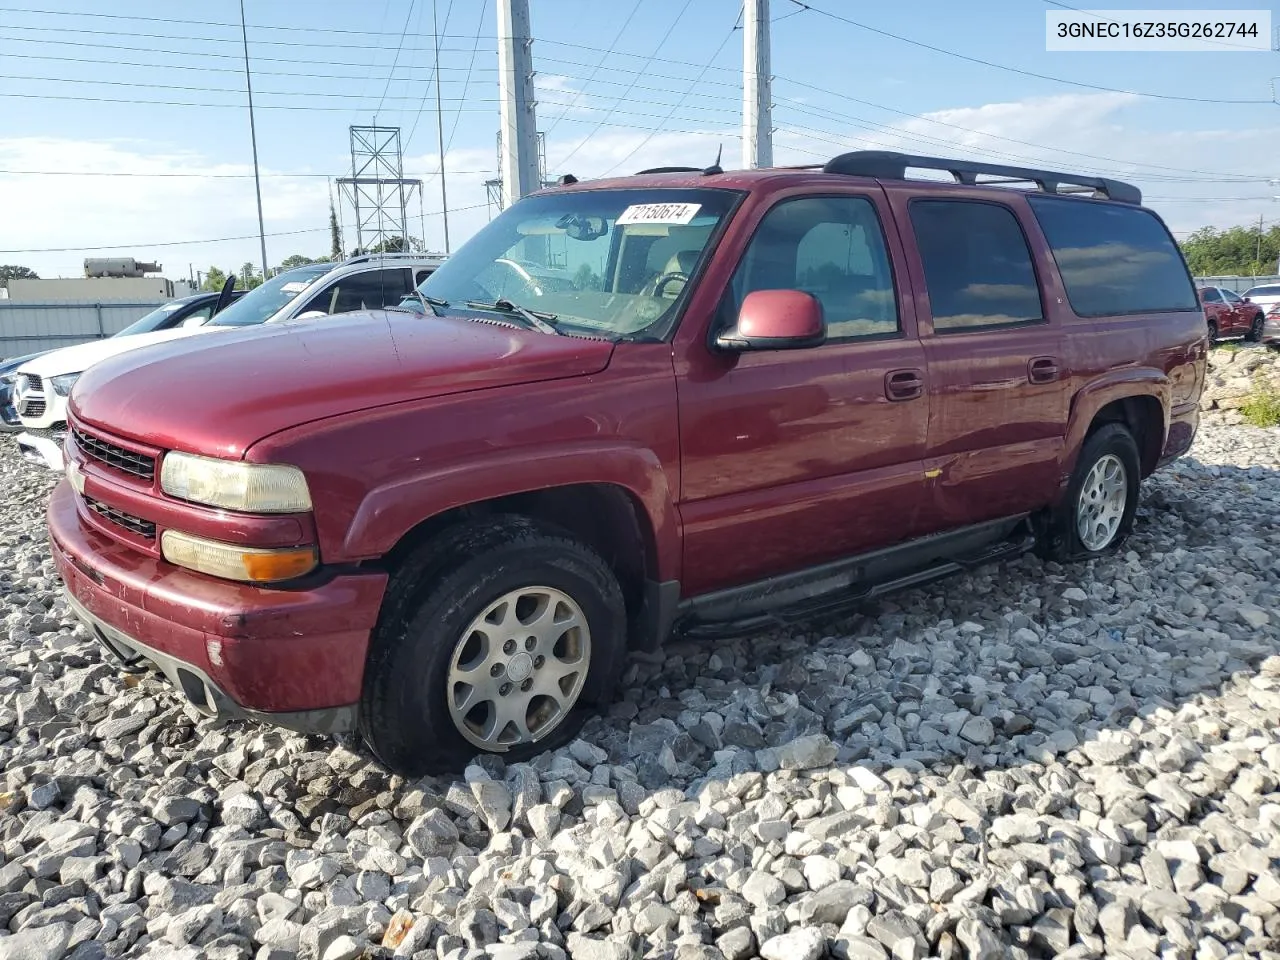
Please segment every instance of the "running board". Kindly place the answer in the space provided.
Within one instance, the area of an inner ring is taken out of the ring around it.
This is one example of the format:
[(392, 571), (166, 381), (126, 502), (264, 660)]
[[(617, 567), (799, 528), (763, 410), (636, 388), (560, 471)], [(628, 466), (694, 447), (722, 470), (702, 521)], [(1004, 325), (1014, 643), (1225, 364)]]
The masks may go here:
[[(677, 627), (679, 632), (691, 638), (721, 638), (740, 635), (745, 632), (789, 626), (811, 619), (848, 613), (859, 605), (884, 595), (927, 584), (995, 562), (1016, 558), (1032, 550), (1036, 541), (1034, 536), (1024, 532), (1020, 536), (1015, 529), (1013, 538), (996, 542), (982, 549), (931, 565), (925, 568), (880, 582), (850, 585), (772, 610), (742, 617), (719, 619), (699, 618), (696, 610), (688, 612)], [(1025, 521), (1017, 526), (1023, 531), (1027, 529)]]

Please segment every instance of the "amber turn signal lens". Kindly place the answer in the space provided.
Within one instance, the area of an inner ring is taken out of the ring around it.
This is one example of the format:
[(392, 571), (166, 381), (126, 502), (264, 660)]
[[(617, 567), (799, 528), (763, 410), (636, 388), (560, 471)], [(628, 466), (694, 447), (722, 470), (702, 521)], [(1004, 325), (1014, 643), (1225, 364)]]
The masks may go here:
[(316, 548), (310, 546), (278, 549), (254, 548), (208, 540), (169, 530), (162, 533), (161, 544), (163, 557), (173, 564), (221, 578), (256, 583), (268, 583), (289, 580), (310, 572), (319, 563)]

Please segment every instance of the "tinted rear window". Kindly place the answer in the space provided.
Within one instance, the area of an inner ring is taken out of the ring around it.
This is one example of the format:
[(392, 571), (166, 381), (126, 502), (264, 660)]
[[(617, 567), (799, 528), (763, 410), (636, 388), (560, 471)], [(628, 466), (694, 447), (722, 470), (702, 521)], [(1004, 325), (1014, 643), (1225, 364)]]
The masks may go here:
[(1074, 312), (1081, 316), (1100, 316), (1201, 309), (1188, 270), (1166, 228), (1153, 214), (1139, 208), (1108, 202), (1095, 202), (1044, 197), (1028, 198), (1052, 250)]

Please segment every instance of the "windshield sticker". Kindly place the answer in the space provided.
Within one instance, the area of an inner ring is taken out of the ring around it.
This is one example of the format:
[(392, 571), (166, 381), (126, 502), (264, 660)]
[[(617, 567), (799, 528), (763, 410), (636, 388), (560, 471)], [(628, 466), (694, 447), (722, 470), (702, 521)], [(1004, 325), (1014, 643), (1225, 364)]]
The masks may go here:
[(652, 203), (631, 205), (616, 219), (616, 226), (636, 223), (661, 224), (689, 224), (702, 205), (694, 203)]
[(298, 281), (293, 281), (285, 284), (281, 287), (281, 291), (285, 293), (297, 293), (306, 288), (309, 284), (308, 282)]

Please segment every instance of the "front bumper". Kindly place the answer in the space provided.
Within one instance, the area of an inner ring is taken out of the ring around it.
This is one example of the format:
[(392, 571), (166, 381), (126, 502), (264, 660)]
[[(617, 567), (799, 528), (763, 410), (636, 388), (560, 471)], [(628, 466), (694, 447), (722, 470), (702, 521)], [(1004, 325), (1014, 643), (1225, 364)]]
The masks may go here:
[(43, 430), (29, 429), (17, 434), (15, 441), (23, 458), (31, 462), (55, 471), (63, 471), (65, 464), (63, 453), (63, 445), (66, 429), (64, 424), (60, 430)]
[(270, 589), (229, 582), (186, 571), (140, 553), (101, 534), (83, 521), (75, 492), (65, 480), (54, 489), (47, 513), (54, 562), (63, 580), (69, 604), (107, 650), (129, 670), (153, 667), (168, 677), (192, 704), (206, 714), (257, 719), (308, 733), (333, 733), (353, 729), (369, 641), (388, 578), (381, 572), (340, 573), (314, 579), (314, 585), (295, 589)]

